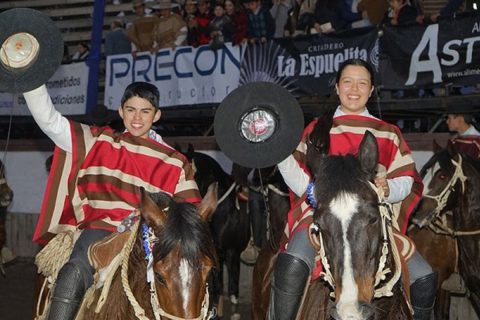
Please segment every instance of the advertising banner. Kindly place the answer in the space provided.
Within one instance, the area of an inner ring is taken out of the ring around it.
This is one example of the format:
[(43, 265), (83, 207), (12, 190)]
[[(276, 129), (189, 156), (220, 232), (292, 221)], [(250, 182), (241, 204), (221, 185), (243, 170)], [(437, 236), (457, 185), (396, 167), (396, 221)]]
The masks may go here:
[(465, 15), (452, 19), (442, 19), (438, 24), (391, 27), (385, 27), (383, 35), (380, 40), (381, 56), (380, 60), (381, 80), (384, 89), (423, 88), (434, 87), (440, 84), (465, 85), (475, 85), (480, 82), (480, 22), (478, 14), (474, 15)]
[[(59, 112), (66, 115), (76, 115), (85, 114), (86, 110), (86, 101), (88, 78), (88, 67), (84, 62), (61, 65), (59, 68), (46, 84), (48, 90), (52, 99), (53, 103)], [(0, 115), (30, 115), (22, 94), (0, 93)]]

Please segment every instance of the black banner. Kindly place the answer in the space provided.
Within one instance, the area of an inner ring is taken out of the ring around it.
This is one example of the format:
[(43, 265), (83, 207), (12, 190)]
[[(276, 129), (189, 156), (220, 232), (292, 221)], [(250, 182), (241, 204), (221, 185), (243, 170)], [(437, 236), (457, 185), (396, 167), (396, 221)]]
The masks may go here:
[(329, 35), (276, 39), (272, 42), (258, 46), (248, 46), (242, 61), (240, 81), (240, 85), (255, 81), (267, 81), (274, 82), (283, 86), (296, 96), (304, 96), (325, 95), (333, 93), (337, 71), (342, 62), (348, 59), (357, 58), (369, 61), (378, 70), (378, 30), (374, 28), (366, 28)]
[(384, 88), (389, 89), (397, 89), (421, 87), (425, 88), (437, 86), (441, 84), (475, 85), (480, 82), (480, 16), (476, 14), (466, 14), (451, 19), (441, 20), (438, 24), (424, 25), (417, 25), (402, 27), (385, 27), (383, 35), (380, 39), (380, 61), (381, 81)]

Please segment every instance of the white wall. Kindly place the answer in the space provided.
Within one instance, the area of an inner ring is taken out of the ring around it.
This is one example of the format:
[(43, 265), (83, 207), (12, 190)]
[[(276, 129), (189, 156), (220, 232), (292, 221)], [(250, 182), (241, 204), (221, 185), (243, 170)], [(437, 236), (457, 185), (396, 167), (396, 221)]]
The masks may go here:
[[(48, 176), (45, 167), (45, 161), (51, 154), (51, 152), (28, 151), (24, 152), (16, 151), (7, 153), (5, 161), (6, 165), (6, 174), (7, 180), (14, 193), (14, 199), (12, 204), (8, 210), (12, 213), (39, 213)], [(231, 172), (232, 163), (221, 151), (201, 151), (215, 158), (226, 172)], [(431, 156), (433, 152), (419, 151), (414, 151), (413, 156), (419, 170)], [(3, 152), (0, 152), (0, 158), (3, 162)]]
[(7, 181), (14, 194), (14, 199), (8, 210), (9, 212), (22, 213), (39, 213), (44, 192), (48, 176), (45, 167), (45, 161), (51, 154), (51, 152), (30, 151), (20, 152), (14, 152), (8, 151), (4, 159), (4, 152), (0, 152), (0, 156), (6, 167), (6, 175)]

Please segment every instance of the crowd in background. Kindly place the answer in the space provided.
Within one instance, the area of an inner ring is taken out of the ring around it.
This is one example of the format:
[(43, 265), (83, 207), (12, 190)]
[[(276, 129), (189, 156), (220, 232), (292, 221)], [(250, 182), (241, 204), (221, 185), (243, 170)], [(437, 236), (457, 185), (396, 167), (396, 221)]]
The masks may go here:
[[(114, 20), (105, 36), (103, 53), (105, 57), (110, 55), (131, 53), (135, 58), (138, 52), (149, 52), (154, 53), (161, 49), (188, 45), (195, 47), (208, 44), (213, 49), (220, 49), (227, 41), (236, 45), (242, 43), (262, 43), (272, 38), (293, 37), (301, 35), (322, 34), (369, 26), (400, 25), (437, 23), (439, 19), (448, 18), (459, 12), (476, 10), (476, 0), (132, 0), (122, 0), (131, 4), (136, 16), (127, 23), (120, 17)], [(66, 46), (64, 63), (79, 61), (86, 59), (89, 53), (89, 46), (86, 41), (78, 44), (75, 54), (70, 55)], [(420, 97), (437, 95), (434, 89), (410, 91), (399, 90), (393, 93), (394, 97), (401, 98), (411, 95)], [(459, 94), (470, 94), (476, 89), (472, 87), (458, 87)], [(437, 12), (425, 10), (437, 6), (441, 3), (441, 9)]]
[(474, 10), (474, 4), (464, 0), (443, 0), (444, 6), (440, 11), (426, 16), (423, 9), (430, 0), (225, 0), (133, 0), (132, 7), (135, 12), (135, 19), (126, 25), (120, 18), (111, 23), (111, 30), (105, 37), (105, 56), (131, 52), (135, 56), (137, 52), (149, 51), (153, 53), (163, 48), (174, 48), (178, 46), (188, 45), (192, 46), (209, 45), (214, 49), (222, 47), (225, 42), (240, 43), (260, 43), (272, 38), (288, 37), (309, 34), (320, 34), (367, 26), (396, 25), (418, 23), (434, 23), (443, 17), (448, 17), (459, 11)]

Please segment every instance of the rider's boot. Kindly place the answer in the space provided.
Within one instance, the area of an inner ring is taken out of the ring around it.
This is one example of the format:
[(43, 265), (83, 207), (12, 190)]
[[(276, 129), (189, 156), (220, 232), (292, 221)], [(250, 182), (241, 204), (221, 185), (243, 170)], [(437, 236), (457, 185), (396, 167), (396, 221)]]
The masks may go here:
[(84, 295), (89, 285), (89, 281), (92, 276), (86, 268), (82, 268), (82, 264), (69, 261), (60, 270), (54, 287), (49, 310), (46, 319), (49, 320), (68, 320), (75, 319), (77, 313)]
[(430, 320), (432, 316), (435, 300), (437, 289), (437, 273), (431, 273), (418, 279), (410, 286), (411, 302), (414, 312), (413, 320)]
[(267, 320), (290, 320), (295, 319), (303, 296), (305, 287), (310, 271), (306, 263), (300, 259), (287, 253), (280, 253), (278, 256), (275, 267), (272, 282), (268, 315)]

